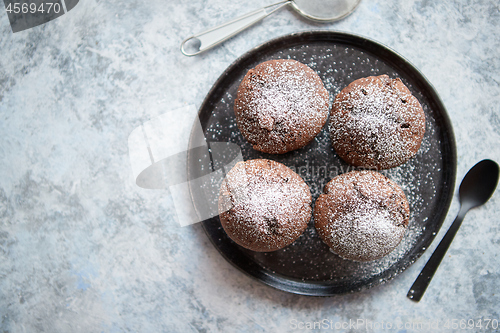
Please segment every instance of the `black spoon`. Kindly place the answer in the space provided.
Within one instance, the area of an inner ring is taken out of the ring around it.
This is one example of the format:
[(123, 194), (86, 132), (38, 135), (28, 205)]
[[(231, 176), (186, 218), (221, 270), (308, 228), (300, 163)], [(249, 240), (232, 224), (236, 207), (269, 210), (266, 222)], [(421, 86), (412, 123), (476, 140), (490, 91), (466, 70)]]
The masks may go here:
[(482, 205), (487, 202), (494, 192), (498, 182), (499, 176), (499, 167), (497, 163), (491, 160), (482, 160), (469, 170), (462, 181), (459, 188), (460, 208), (459, 212), (455, 220), (443, 238), (427, 263), (413, 284), (408, 293), (407, 297), (416, 302), (420, 301), (432, 278), (437, 269), (462, 222), (467, 212), (471, 209)]

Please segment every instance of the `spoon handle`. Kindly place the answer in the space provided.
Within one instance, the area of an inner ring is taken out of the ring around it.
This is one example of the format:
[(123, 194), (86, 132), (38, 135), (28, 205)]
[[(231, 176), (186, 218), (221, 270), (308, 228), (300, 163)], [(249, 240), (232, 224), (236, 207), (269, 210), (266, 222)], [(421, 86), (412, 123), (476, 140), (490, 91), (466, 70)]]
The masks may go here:
[(461, 208), (458, 215), (428, 261), (411, 287), (407, 295), (408, 298), (416, 302), (420, 301), (437, 269), (446, 253), (465, 216), (467, 210), (462, 207)]
[(205, 51), (213, 47), (235, 35), (266, 17), (282, 7), (287, 5), (292, 1), (286, 0), (259, 9), (244, 15), (231, 21), (192, 36), (184, 40), (181, 45), (181, 52), (187, 56), (193, 56)]

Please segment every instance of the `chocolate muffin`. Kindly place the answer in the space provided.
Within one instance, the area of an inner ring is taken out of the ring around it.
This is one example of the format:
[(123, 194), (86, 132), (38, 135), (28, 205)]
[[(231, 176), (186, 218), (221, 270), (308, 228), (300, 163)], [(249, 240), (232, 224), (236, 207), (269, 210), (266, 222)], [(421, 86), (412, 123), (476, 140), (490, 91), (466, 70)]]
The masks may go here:
[(382, 75), (358, 79), (351, 83), (337, 95), (332, 106), (329, 127), (333, 146), (338, 155), (349, 164), (374, 169), (387, 169), (403, 164), (416, 154), (421, 144), (425, 130), (425, 116), (421, 105), (399, 78), (391, 79), (386, 75)]
[(222, 226), (229, 237), (235, 242), (241, 246), (254, 251), (263, 252), (274, 251), (285, 247), (293, 242), (302, 234), (311, 218), (312, 213), (311, 204), (312, 199), (309, 188), (300, 176), (284, 165), (274, 161), (263, 159), (255, 159), (242, 162), (238, 162), (228, 173), (222, 183), (219, 195), (219, 215)]
[(281, 154), (304, 147), (320, 132), (328, 117), (329, 99), (328, 93), (317, 73), (306, 65), (294, 60), (281, 60), (266, 61), (249, 70), (243, 79), (238, 89), (234, 107), (238, 127), (242, 134), (255, 149), (266, 153)]
[(400, 242), (403, 237), (409, 221), (409, 205), (404, 193), (398, 185), (380, 173), (373, 171), (354, 171), (334, 177), (325, 187), (324, 194), (320, 195), (315, 204), (314, 217), (316, 230), (324, 242), (337, 254), (342, 258), (357, 261), (371, 261), (382, 257), (390, 253)]

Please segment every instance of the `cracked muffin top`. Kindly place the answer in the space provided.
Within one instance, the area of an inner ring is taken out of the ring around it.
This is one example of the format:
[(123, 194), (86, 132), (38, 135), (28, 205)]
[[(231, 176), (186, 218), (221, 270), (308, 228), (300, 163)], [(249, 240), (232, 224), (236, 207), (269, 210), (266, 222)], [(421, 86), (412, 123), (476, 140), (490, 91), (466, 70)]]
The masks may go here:
[(395, 167), (404, 163), (416, 154), (421, 144), (425, 130), (425, 116), (421, 105), (399, 78), (391, 79), (386, 75), (382, 75), (358, 79), (352, 82), (337, 95), (332, 105), (329, 128), (334, 149), (341, 159), (352, 165), (368, 168), (383, 169)]
[(235, 101), (234, 108), (238, 128), (255, 150), (273, 154), (281, 154), (304, 147), (320, 132), (326, 122), (329, 111), (329, 95), (317, 73), (306, 65), (294, 60), (279, 59), (264, 62), (249, 70), (240, 84)]
[(261, 252), (274, 251), (285, 247), (293, 242), (302, 234), (311, 218), (311, 196), (309, 188), (302, 178), (291, 169), (280, 163), (271, 160), (261, 159), (255, 159), (237, 163), (227, 174), (221, 186), (219, 194), (219, 215), (222, 226), (229, 237), (239, 245), (251, 250)]
[(409, 222), (409, 205), (403, 190), (395, 183), (380, 173), (373, 171), (353, 171), (334, 177), (325, 187), (324, 194), (320, 195), (315, 204), (314, 217), (316, 230), (322, 239), (332, 250), (342, 258), (357, 261), (370, 261), (386, 256), (398, 245), (403, 237)]

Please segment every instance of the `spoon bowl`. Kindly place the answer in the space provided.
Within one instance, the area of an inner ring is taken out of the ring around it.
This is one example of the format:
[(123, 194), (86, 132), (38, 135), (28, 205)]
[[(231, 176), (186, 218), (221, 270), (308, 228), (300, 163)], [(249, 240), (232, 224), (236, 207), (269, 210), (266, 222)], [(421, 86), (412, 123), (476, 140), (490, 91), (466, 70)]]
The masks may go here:
[(482, 205), (487, 202), (494, 192), (498, 183), (500, 171), (498, 164), (491, 160), (483, 160), (478, 163), (468, 171), (461, 183), (459, 189), (460, 209), (456, 218), (421, 272), (408, 292), (407, 297), (416, 302), (420, 301), (438, 267), (446, 253), (467, 212), (471, 209)]
[(459, 188), (459, 193), (461, 209), (469, 208), (467, 210), (481, 205), (487, 202), (495, 190), (499, 176), (499, 167), (497, 163), (491, 160), (483, 160), (475, 165), (465, 176)]

